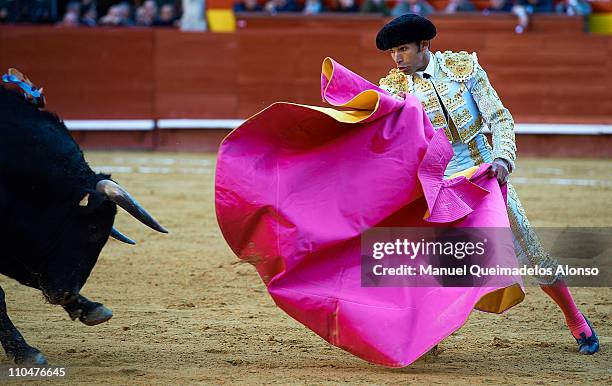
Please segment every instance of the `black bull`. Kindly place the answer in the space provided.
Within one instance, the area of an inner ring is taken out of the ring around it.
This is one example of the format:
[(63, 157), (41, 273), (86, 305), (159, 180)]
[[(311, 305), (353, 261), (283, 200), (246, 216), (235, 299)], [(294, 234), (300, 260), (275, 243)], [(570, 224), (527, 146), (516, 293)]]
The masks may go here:
[[(49, 303), (62, 305), (71, 317), (89, 325), (101, 323), (112, 317), (111, 311), (99, 303), (89, 301), (79, 293), (92, 270), (109, 235), (127, 243), (134, 243), (113, 228), (117, 204), (125, 209), (136, 218), (157, 231), (166, 232), (128, 193), (110, 179), (109, 175), (97, 174), (88, 166), (78, 145), (70, 135), (64, 124), (53, 114), (38, 109), (18, 94), (0, 86), (0, 273), (12, 278), (25, 285), (40, 289)], [(39, 350), (28, 345), (7, 315), (3, 289), (0, 288), (0, 341), (8, 356), (18, 363), (45, 365), (46, 360)]]

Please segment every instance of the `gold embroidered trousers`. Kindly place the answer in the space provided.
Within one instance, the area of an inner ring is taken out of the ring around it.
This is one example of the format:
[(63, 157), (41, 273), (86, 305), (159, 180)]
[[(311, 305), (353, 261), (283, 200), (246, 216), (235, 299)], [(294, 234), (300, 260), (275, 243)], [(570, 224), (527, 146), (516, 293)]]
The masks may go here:
[[(547, 276), (535, 276), (539, 284), (551, 284), (560, 277), (554, 276), (558, 263), (543, 247), (540, 240), (530, 224), (524, 209), (512, 184), (507, 183), (507, 206), (509, 219), (514, 239), (515, 252), (520, 263), (526, 265), (552, 269), (553, 275)], [(453, 144), (454, 155), (447, 167), (445, 173), (446, 178), (453, 174), (484, 162), (492, 163), (492, 150), (484, 134), (480, 133), (473, 139), (467, 143), (458, 142)]]

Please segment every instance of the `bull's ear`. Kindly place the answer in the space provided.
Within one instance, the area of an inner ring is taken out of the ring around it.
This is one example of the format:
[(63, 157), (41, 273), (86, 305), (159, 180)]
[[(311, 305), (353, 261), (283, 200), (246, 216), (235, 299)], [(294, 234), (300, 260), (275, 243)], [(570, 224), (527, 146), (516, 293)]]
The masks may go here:
[(98, 193), (94, 191), (88, 191), (90, 192), (85, 192), (81, 200), (79, 201), (78, 205), (81, 211), (85, 213), (89, 213), (92, 211), (97, 209), (107, 198), (102, 194)]
[(86, 193), (84, 197), (83, 197), (79, 203), (79, 206), (83, 207), (87, 207), (89, 203), (89, 198), (90, 194), (88, 193)]

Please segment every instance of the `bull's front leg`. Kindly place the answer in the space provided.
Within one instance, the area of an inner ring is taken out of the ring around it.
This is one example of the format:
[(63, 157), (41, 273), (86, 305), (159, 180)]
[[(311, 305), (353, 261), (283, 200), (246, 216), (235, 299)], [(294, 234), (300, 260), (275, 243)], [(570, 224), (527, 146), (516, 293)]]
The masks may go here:
[(100, 303), (93, 302), (81, 295), (80, 295), (72, 302), (63, 306), (63, 307), (73, 321), (78, 318), (82, 323), (91, 326), (96, 325), (107, 321), (113, 316), (112, 311)]
[(47, 361), (43, 354), (37, 349), (28, 345), (22, 335), (13, 324), (8, 316), (5, 298), (5, 293), (0, 286), (0, 341), (8, 357), (18, 364), (43, 366), (47, 365)]

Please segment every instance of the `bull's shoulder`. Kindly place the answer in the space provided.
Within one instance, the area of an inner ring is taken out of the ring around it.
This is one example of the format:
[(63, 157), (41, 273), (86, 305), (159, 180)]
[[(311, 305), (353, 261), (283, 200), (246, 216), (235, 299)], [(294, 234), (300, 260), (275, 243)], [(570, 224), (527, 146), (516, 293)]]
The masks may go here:
[(436, 52), (436, 57), (441, 69), (446, 75), (453, 80), (463, 82), (468, 80), (475, 76), (478, 65), (478, 60), (475, 52), (471, 53), (471, 54), (465, 51), (456, 52), (448, 51), (443, 52)]
[(400, 92), (407, 92), (409, 87), (408, 86), (408, 77), (406, 75), (396, 68), (390, 70), (388, 75), (380, 79), (379, 86), (383, 89), (393, 94), (396, 94)]

